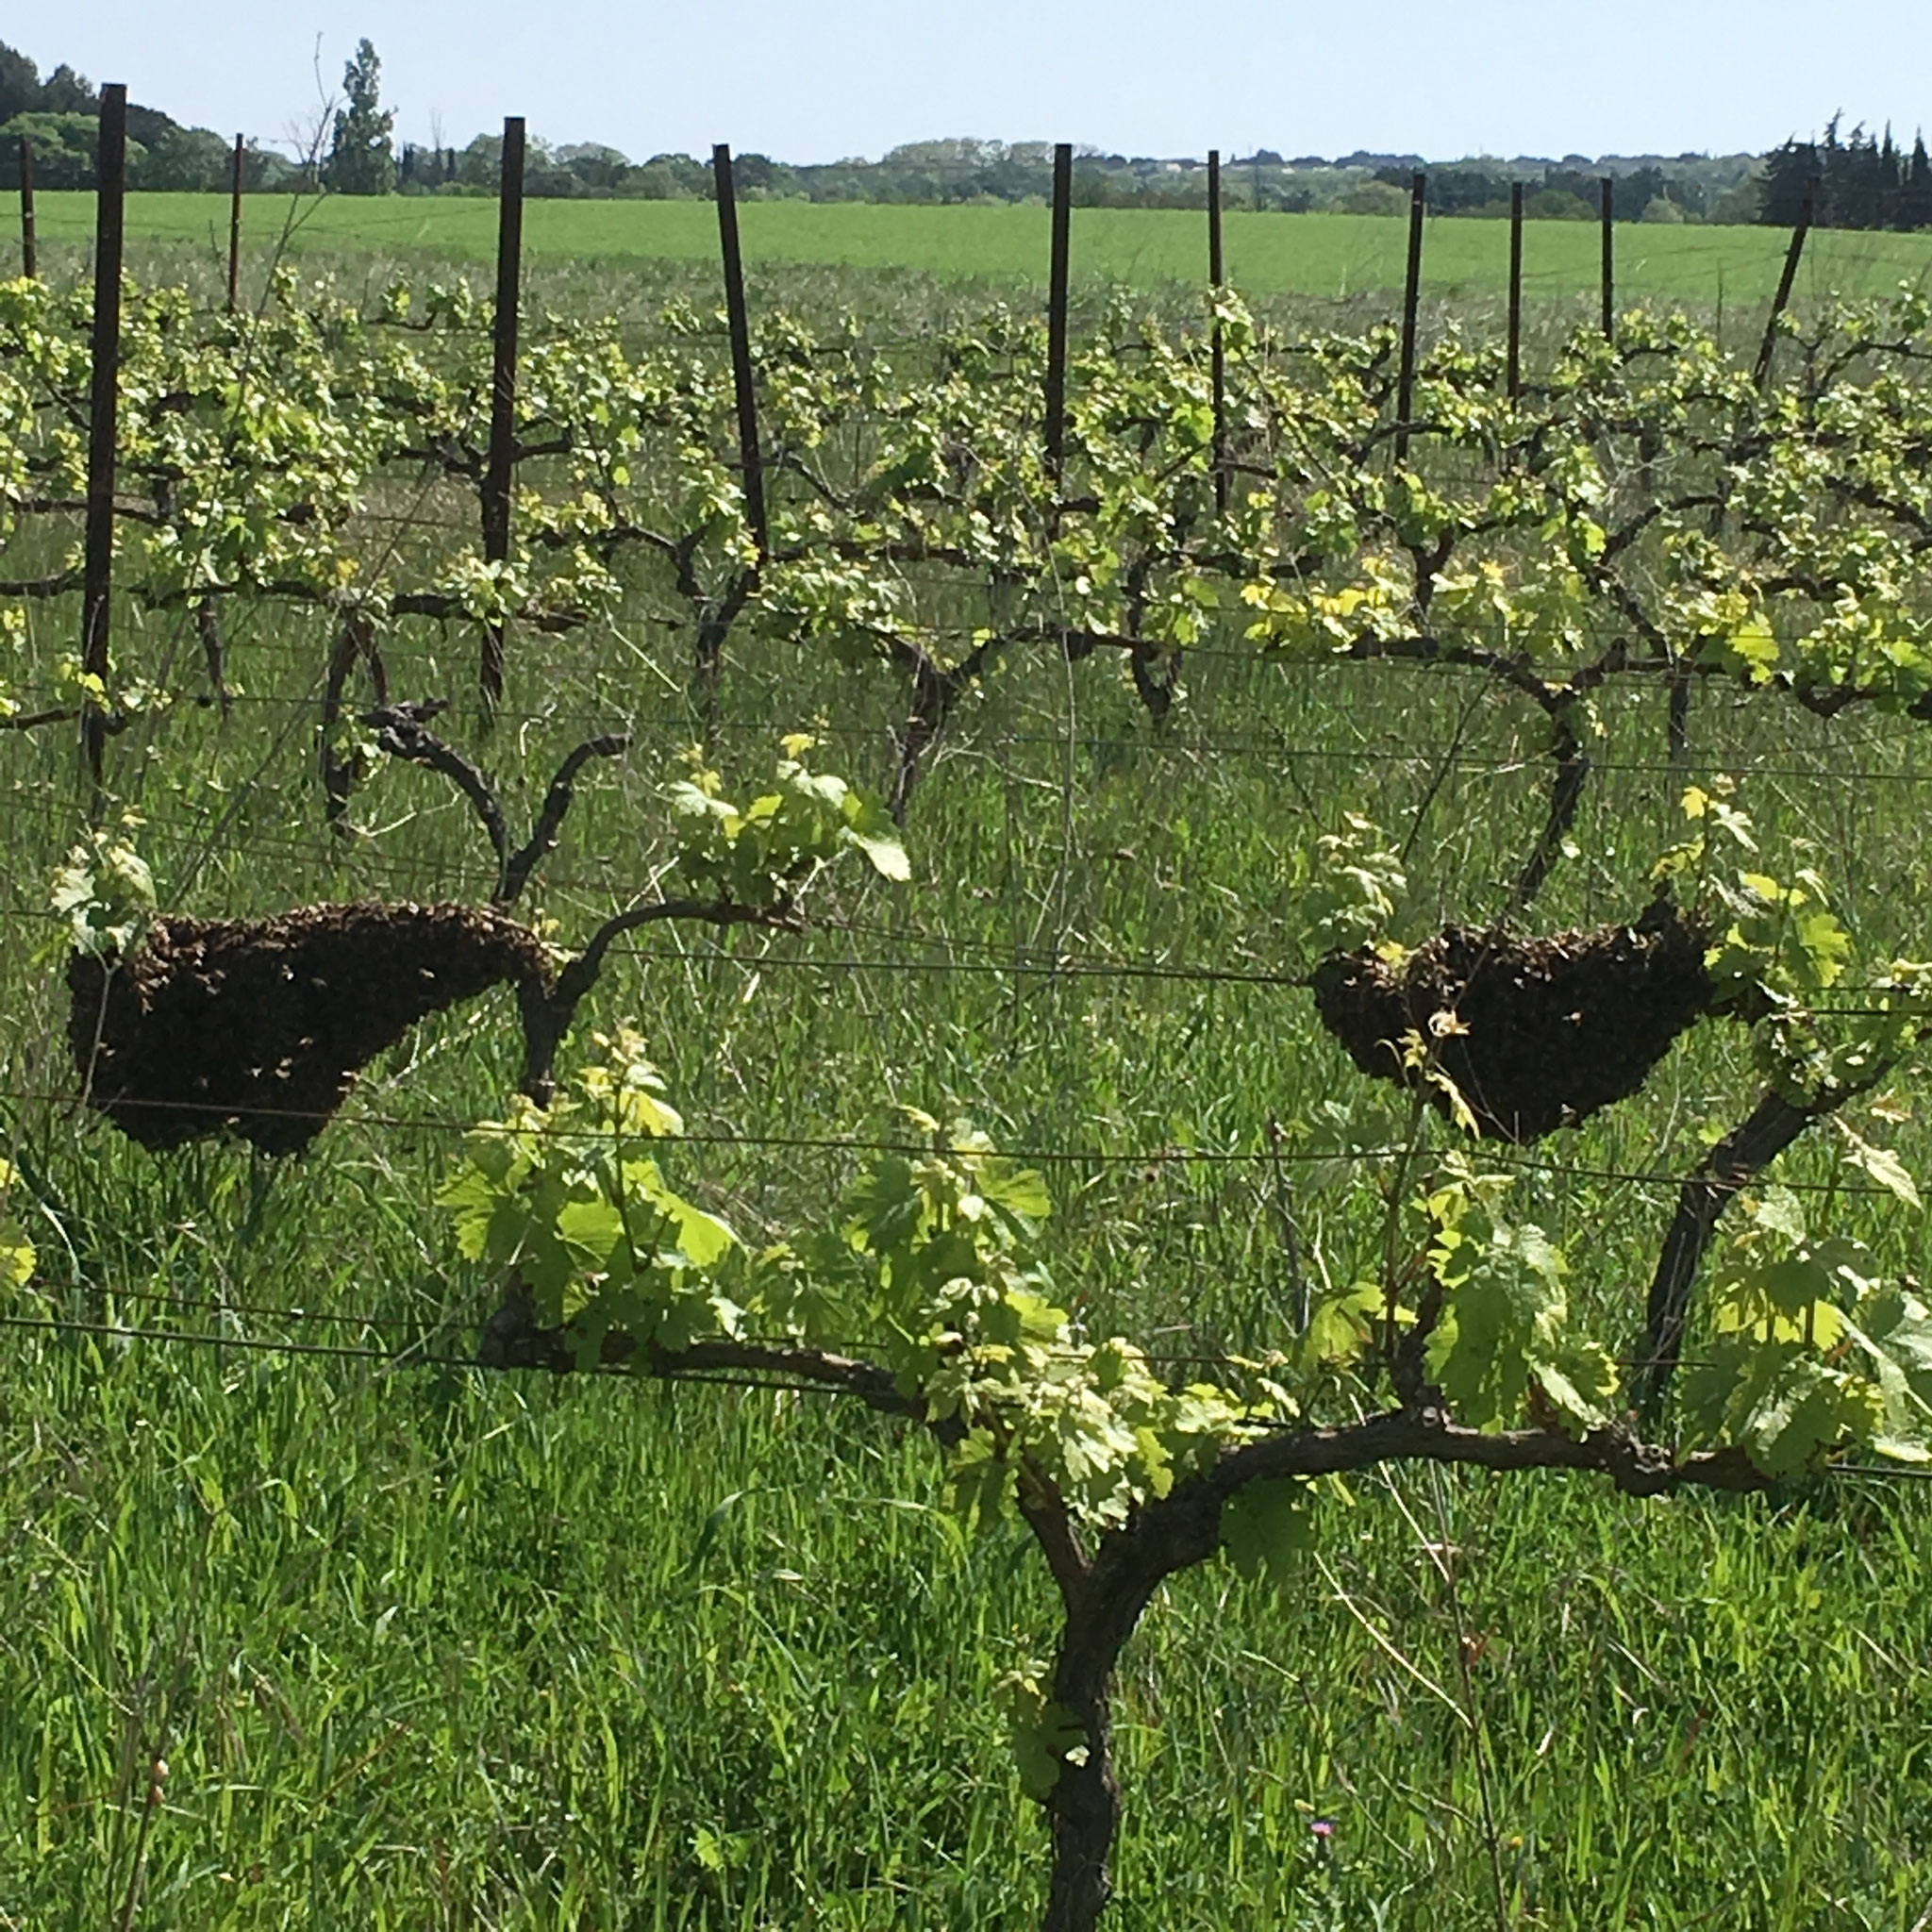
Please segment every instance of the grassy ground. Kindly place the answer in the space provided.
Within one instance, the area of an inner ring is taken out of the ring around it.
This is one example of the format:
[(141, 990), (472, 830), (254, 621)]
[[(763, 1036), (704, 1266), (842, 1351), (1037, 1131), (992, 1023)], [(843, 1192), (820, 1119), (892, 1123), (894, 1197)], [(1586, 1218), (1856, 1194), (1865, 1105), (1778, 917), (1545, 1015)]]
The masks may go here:
[[(280, 1164), (220, 1147), (155, 1159), (71, 1108), (45, 879), (76, 824), (71, 745), (48, 733), (4, 741), (3, 1144), (29, 1174), (47, 1291), (12, 1309), (195, 1334), (193, 1344), (0, 1330), (0, 1926), (200, 1928), (1024, 1928), (1038, 1911), (1041, 1839), (990, 1703), (995, 1678), (1050, 1644), (1049, 1589), (1021, 1536), (966, 1541), (943, 1514), (924, 1446), (863, 1415), (758, 1391), (544, 1382), (250, 1350), (250, 1338), (460, 1356), (489, 1298), (427, 1204), (462, 1124), (500, 1106), (515, 1078), (507, 1005), (490, 1002), (430, 1024), (379, 1065), (308, 1158)], [(1281, 1595), (1199, 1572), (1165, 1590), (1131, 1650), (1121, 1711), (1124, 1928), (1469, 1928), (1513, 1927), (1917, 1928), (1932, 1898), (1932, 1496), (1921, 1486), (1846, 1479), (1765, 1499), (1635, 1505), (1576, 1482), (1396, 1474), (1321, 1504), (1318, 1559)], [(699, 1135), (890, 1132), (892, 1102), (967, 1107), (1010, 1145), (1053, 1151), (1059, 1281), (1094, 1321), (1186, 1349), (1255, 1345), (1278, 1333), (1298, 1291), (1280, 1235), (1286, 1209), (1339, 1273), (1374, 1262), (1374, 1203), (1349, 1170), (1274, 1169), (1266, 1123), (1315, 1149), (1325, 1102), (1375, 1106), (1294, 989), (1186, 977), (1193, 967), (1293, 971), (1281, 911), (1296, 855), (1351, 807), (1416, 835), (1414, 871), (1445, 916), (1492, 911), (1542, 806), (1536, 721), (1475, 685), (1359, 667), (1261, 668), (1225, 638), (1195, 658), (1185, 709), (1157, 732), (1105, 666), (1021, 665), (974, 708), (914, 801), (915, 887), (844, 902), (841, 924), (796, 940), (655, 942), (600, 990), (596, 1018), (638, 1017)], [(346, 849), (324, 836), (309, 759), (320, 631), (303, 617), (242, 613), (232, 646), (246, 697), (230, 722), (190, 708), (109, 751), (167, 904), (205, 914), (262, 912), (316, 898), (479, 896), (482, 841), (433, 774), (391, 768), (360, 804), (373, 836)], [(1699, 702), (1695, 768), (1738, 771), (1774, 870), (1807, 859), (1845, 885), (1872, 945), (1921, 954), (1929, 863), (1916, 826), (1932, 741), (1921, 726), (1800, 720), (1767, 699)], [(636, 748), (587, 785), (542, 897), (569, 935), (645, 874), (660, 812), (652, 795), (687, 737), (681, 637), (654, 627), (643, 591), (617, 625), (561, 641), (518, 639), (492, 761), (536, 787), (584, 731), (627, 722)], [(1649, 696), (1609, 693), (1601, 777), (1541, 915), (1554, 924), (1628, 914), (1672, 820), (1662, 718)], [(725, 768), (752, 772), (776, 731), (819, 715), (831, 762), (878, 783), (900, 695), (888, 682), (747, 645), (725, 667)], [(1640, 1098), (1555, 1148), (1574, 1168), (1638, 1174), (1680, 1171), (1753, 1090), (1740, 1039), (1701, 1027)], [(1577, 1256), (1576, 1294), (1633, 1324), (1670, 1188), (1552, 1173), (1525, 1178), (1526, 1204)], [(754, 1234), (816, 1214), (854, 1163), (811, 1147), (691, 1145), (672, 1173)], [(474, 641), (405, 625), (391, 654), (398, 691), (462, 691)], [(1925, 1226), (1847, 1192), (1819, 1208), (1923, 1274)], [(1091, 964), (1160, 962), (1174, 978), (1041, 972), (1052, 948)], [(121, 638), (148, 662), (192, 641), (125, 612)], [(1784, 1171), (1827, 1188), (1846, 1172), (1822, 1142)], [(75, 613), (37, 610), (31, 653), (66, 648)], [(1897, 1129), (1915, 1172), (1932, 1167), (1924, 1124)], [(1477, 1730), (1461, 1714), (1461, 1655), (1471, 1657)], [(1436, 1561), (1456, 1560), (1458, 1618)]]
[[(945, 280), (1044, 282), (1048, 211), (1029, 207), (917, 208), (748, 203), (740, 210), (747, 262), (915, 269)], [(1334, 300), (1402, 287), (1407, 226), (1401, 220), (1334, 214), (1298, 216), (1232, 212), (1226, 218), (1227, 274), (1235, 286), (1256, 295), (1294, 294)], [(342, 198), (307, 206), (261, 196), (245, 203), (250, 246), (265, 244), (292, 222), (301, 251), (487, 260), (493, 257), (497, 218), (492, 201), (391, 197), (378, 202)], [(1641, 225), (1619, 230), (1618, 288), (1630, 302), (1751, 305), (1767, 300), (1776, 284), (1788, 238), (1772, 229)], [(634, 259), (713, 262), (717, 249), (715, 212), (708, 203), (537, 201), (526, 206), (525, 239), (529, 255), (619, 267)], [(1072, 258), (1076, 275), (1144, 288), (1205, 277), (1205, 217), (1167, 210), (1076, 210)], [(1821, 232), (1810, 241), (1800, 296), (1880, 292), (1932, 272), (1932, 237)], [(1443, 219), (1430, 223), (1424, 255), (1425, 286), (1443, 297), (1495, 295), (1507, 286), (1507, 228), (1505, 223)], [(1592, 223), (1531, 223), (1525, 242), (1525, 287), (1533, 297), (1559, 297), (1595, 290), (1600, 269), (1598, 231)], [(221, 195), (143, 194), (128, 200), (128, 236), (138, 243), (172, 243), (225, 255), (229, 205)], [(92, 197), (76, 192), (39, 197), (40, 231), (52, 243), (83, 242), (92, 234)]]

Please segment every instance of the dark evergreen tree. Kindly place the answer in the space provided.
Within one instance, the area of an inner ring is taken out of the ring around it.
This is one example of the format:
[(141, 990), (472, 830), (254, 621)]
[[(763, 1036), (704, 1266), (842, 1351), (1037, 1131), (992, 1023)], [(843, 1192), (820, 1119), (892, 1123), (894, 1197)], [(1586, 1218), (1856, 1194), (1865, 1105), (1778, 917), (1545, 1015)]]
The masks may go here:
[(379, 103), (379, 60), (372, 42), (365, 38), (359, 42), (355, 58), (345, 65), (343, 82), (345, 104), (335, 115), (331, 148), (323, 169), (324, 183), (335, 192), (372, 195), (390, 193), (395, 187), (396, 166), (392, 139), (393, 112), (382, 109)]
[(0, 42), (0, 125), (11, 120), (15, 115), (35, 110), (41, 106), (42, 86), (37, 65), (30, 58), (4, 42)]
[(1822, 226), (1846, 226), (1843, 200), (1846, 186), (1843, 148), (1839, 132), (1841, 113), (1836, 111), (1827, 124), (1824, 139), (1818, 145), (1817, 189), (1815, 217)]
[(42, 88), (38, 106), (41, 111), (58, 113), (86, 113), (97, 111), (99, 104), (98, 91), (68, 64), (61, 62), (47, 77)]
[[(1822, 174), (1822, 158), (1817, 144), (1791, 138), (1765, 157), (1760, 190), (1759, 222), (1787, 229), (1797, 225), (1806, 197)], [(1814, 210), (1814, 217), (1823, 222), (1823, 208)]]
[(1835, 225), (1845, 228), (1869, 229), (1883, 225), (1885, 184), (1880, 148), (1860, 124), (1853, 130), (1839, 158), (1832, 197), (1835, 212)]
[(185, 131), (173, 118), (161, 110), (130, 102), (127, 110), (127, 137), (152, 149), (158, 146), (170, 137), (181, 134)]
[(1928, 155), (1924, 136), (1921, 132), (1916, 138), (1910, 158), (1903, 170), (1899, 202), (1898, 226), (1915, 231), (1932, 227), (1932, 157)]

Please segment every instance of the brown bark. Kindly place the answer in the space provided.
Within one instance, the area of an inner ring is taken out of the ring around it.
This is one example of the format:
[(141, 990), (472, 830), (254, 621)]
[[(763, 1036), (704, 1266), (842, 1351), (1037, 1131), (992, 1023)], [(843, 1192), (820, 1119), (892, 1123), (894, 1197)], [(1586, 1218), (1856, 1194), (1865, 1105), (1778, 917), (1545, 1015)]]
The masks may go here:
[(377, 729), (379, 745), (391, 755), (435, 770), (450, 780), (470, 802), (497, 858), (498, 875), (491, 904), (501, 907), (515, 903), (534, 869), (553, 848), (572, 803), (576, 777), (590, 758), (620, 756), (628, 746), (628, 738), (606, 734), (581, 742), (564, 759), (550, 786), (527, 841), (513, 850), (507, 820), (494, 787), (483, 771), (427, 727), (427, 720), (444, 708), (441, 700), (427, 704), (380, 705), (363, 715), (362, 722)]
[(1653, 1411), (1667, 1389), (1679, 1360), (1694, 1280), (1723, 1212), (1732, 1199), (1816, 1121), (1828, 1116), (1883, 1078), (1890, 1061), (1877, 1065), (1855, 1086), (1826, 1088), (1799, 1106), (1774, 1090), (1766, 1090), (1750, 1115), (1721, 1141), (1682, 1183), (1673, 1221), (1661, 1249), (1647, 1299), (1646, 1330), (1632, 1388), (1644, 1410)]
[(610, 944), (625, 934), (658, 921), (679, 920), (720, 925), (753, 924), (789, 931), (800, 930), (800, 921), (789, 907), (753, 908), (724, 902), (679, 900), (658, 901), (607, 919), (581, 953), (565, 966), (549, 988), (519, 985), (519, 1001), (526, 1050), (522, 1091), (540, 1106), (547, 1106), (555, 1091), (555, 1057), (574, 1020), (578, 1007), (599, 976)]
[(1176, 1486), (1167, 1498), (1142, 1506), (1122, 1527), (1104, 1536), (1071, 1591), (1062, 1585), (1066, 1612), (1056, 1667), (1053, 1695), (1085, 1732), (1085, 1762), (1065, 1761), (1045, 1807), (1055, 1849), (1042, 1932), (1094, 1932), (1110, 1896), (1109, 1860), (1120, 1816), (1120, 1793), (1110, 1756), (1110, 1690), (1119, 1656), (1156, 1591), (1168, 1576), (1210, 1559), (1220, 1550), (1223, 1509), (1253, 1481), (1354, 1471), (1394, 1460), (1422, 1460), (1502, 1470), (1565, 1469), (1603, 1474), (1626, 1494), (1649, 1497), (1687, 1486), (1740, 1492), (1763, 1489), (1767, 1481), (1740, 1451), (1718, 1451), (1675, 1460), (1670, 1452), (1612, 1426), (1580, 1439), (1538, 1429), (1489, 1435), (1446, 1422), (1438, 1410), (1389, 1410), (1365, 1422), (1328, 1429), (1287, 1430), (1224, 1454), (1213, 1468)]

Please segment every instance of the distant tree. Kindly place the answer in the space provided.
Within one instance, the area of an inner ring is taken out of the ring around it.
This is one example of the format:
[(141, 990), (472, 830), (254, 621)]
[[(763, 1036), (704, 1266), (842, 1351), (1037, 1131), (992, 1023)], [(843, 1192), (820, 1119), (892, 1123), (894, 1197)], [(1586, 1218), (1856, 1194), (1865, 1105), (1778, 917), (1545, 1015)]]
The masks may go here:
[(157, 191), (218, 192), (228, 188), (232, 177), (232, 150), (229, 142), (209, 130), (185, 128), (171, 125), (129, 171), (129, 187), (139, 190)]
[(1932, 226), (1932, 164), (1921, 134), (1907, 156), (1896, 142), (1889, 125), (1876, 139), (1860, 124), (1845, 136), (1840, 134), (1841, 116), (1834, 113), (1820, 140), (1800, 142), (1794, 136), (1764, 157), (1757, 181), (1757, 220), (1787, 228), (1796, 223), (1807, 194), (1815, 188), (1813, 220), (1820, 226), (1860, 229), (1924, 229)]
[(502, 138), (497, 135), (477, 135), (455, 157), (451, 179), (461, 187), (480, 192), (494, 192), (500, 185), (503, 147)]
[(1591, 221), (1598, 218), (1601, 209), (1576, 193), (1558, 189), (1545, 189), (1525, 196), (1524, 212), (1528, 219)]
[(379, 102), (379, 59), (371, 40), (361, 40), (354, 58), (345, 64), (343, 80), (344, 107), (335, 114), (331, 148), (324, 165), (323, 179), (331, 191), (346, 194), (375, 195), (392, 192), (396, 180), (396, 162), (392, 139), (393, 112), (381, 109)]
[(243, 191), (248, 193), (283, 193), (299, 192), (304, 173), (304, 167), (281, 154), (250, 142), (244, 146), (243, 166)]
[(1824, 158), (1824, 191), (1830, 226), (1869, 230), (1885, 225), (1887, 196), (1883, 153), (1859, 124), (1841, 143), (1836, 139), (1836, 116), (1827, 132)]
[(1710, 202), (1707, 210), (1707, 220), (1713, 225), (1742, 225), (1757, 224), (1761, 216), (1764, 184), (1759, 175), (1754, 174), (1720, 192)]
[[(1477, 168), (1457, 166), (1429, 170), (1426, 180), (1427, 209), (1432, 215), (1457, 215), (1500, 201), (1507, 205), (1510, 188), (1509, 178)], [(1389, 167), (1376, 170), (1373, 181), (1393, 188), (1402, 195), (1405, 210), (1410, 192), (1413, 170)]]
[(1118, 178), (1113, 171), (1091, 165), (1082, 165), (1074, 169), (1071, 184), (1073, 205), (1081, 208), (1131, 207), (1138, 198), (1137, 184), (1131, 177)]
[[(0, 186), (18, 187), (18, 137), (25, 135), (33, 141), (36, 185), (48, 189), (92, 189), (98, 139), (98, 113), (37, 111), (15, 115), (0, 128)], [(131, 175), (145, 163), (145, 151), (137, 142), (128, 142), (127, 159)]]
[(742, 195), (782, 196), (790, 191), (791, 171), (784, 164), (759, 153), (752, 152), (733, 156), (733, 181), (736, 191)]
[(180, 125), (163, 110), (130, 102), (127, 108), (127, 137), (152, 149), (171, 134), (183, 131)]
[[(1822, 173), (1823, 163), (1819, 147), (1811, 142), (1800, 142), (1793, 137), (1766, 156), (1759, 192), (1757, 219), (1763, 224), (1788, 228), (1795, 225), (1807, 194)], [(1822, 220), (1824, 209), (1814, 210)]]
[(1645, 166), (1616, 176), (1613, 185), (1613, 215), (1618, 222), (1641, 221), (1654, 201), (1670, 199), (1670, 187), (1660, 168)]
[(1682, 210), (1689, 219), (1702, 220), (1708, 215), (1714, 199), (1709, 184), (1694, 175), (1673, 175), (1666, 177), (1666, 193), (1669, 199)]
[(97, 112), (99, 104), (98, 92), (89, 81), (65, 62), (56, 68), (42, 86), (38, 106), (41, 111), (55, 113), (81, 113)]
[(8, 122), (16, 115), (36, 110), (41, 105), (42, 86), (36, 63), (28, 56), (0, 42), (0, 125)]
[(1917, 230), (1932, 228), (1932, 159), (1928, 155), (1922, 132), (1916, 139), (1910, 158), (1903, 170), (1899, 202), (1898, 226)]
[[(1669, 186), (1660, 168), (1650, 164), (1613, 175), (1612, 212), (1618, 222), (1640, 221), (1651, 201), (1669, 193)], [(1581, 170), (1565, 167), (1546, 169), (1543, 185), (1546, 191), (1570, 196), (1585, 206), (1593, 219), (1601, 213), (1601, 179), (1610, 170)]]
[(625, 177), (622, 192), (626, 195), (654, 200), (708, 199), (713, 192), (710, 168), (689, 155), (665, 153), (655, 156), (646, 162), (631, 170)]
[(1814, 214), (1822, 225), (1844, 226), (1846, 178), (1844, 149), (1839, 132), (1841, 114), (1835, 113), (1826, 125), (1824, 139), (1818, 149), (1818, 195)]
[(401, 151), (398, 161), (397, 187), (399, 191), (419, 193), (439, 192), (458, 180), (458, 158), (456, 150), (437, 142), (427, 146), (406, 144)]
[(968, 170), (994, 165), (1008, 158), (1005, 143), (968, 138), (956, 138), (906, 143), (888, 151), (880, 166), (888, 167), (939, 166)]
[(524, 187), (526, 197), (535, 199), (555, 198), (582, 198), (595, 192), (586, 180), (560, 161), (558, 157), (546, 142), (533, 138), (527, 143)]
[(1360, 182), (1343, 197), (1340, 205), (1342, 212), (1379, 216), (1398, 216), (1407, 212), (1410, 203), (1409, 191), (1384, 180), (1369, 179)]
[(1666, 195), (1657, 195), (1646, 205), (1640, 218), (1645, 224), (1680, 225), (1686, 221), (1685, 210)]
[(575, 143), (557, 148), (549, 158), (556, 168), (568, 171), (587, 192), (599, 194), (613, 194), (620, 191), (632, 169), (628, 159), (619, 149), (597, 143)]
[(1876, 225), (1890, 228), (1898, 225), (1899, 210), (1903, 185), (1901, 158), (1894, 141), (1891, 128), (1888, 123), (1876, 159)]

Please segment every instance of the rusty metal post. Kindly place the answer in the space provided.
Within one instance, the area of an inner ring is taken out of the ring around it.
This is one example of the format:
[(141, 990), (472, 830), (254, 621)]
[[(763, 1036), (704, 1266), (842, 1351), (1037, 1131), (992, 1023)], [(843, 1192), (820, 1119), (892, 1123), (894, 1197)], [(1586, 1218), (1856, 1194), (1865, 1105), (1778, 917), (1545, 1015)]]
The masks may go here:
[(1508, 399), (1513, 403), (1520, 399), (1523, 283), (1524, 213), (1524, 192), (1523, 182), (1512, 183), (1511, 196), (1507, 378)]
[(231, 180), (231, 197), (226, 309), (231, 315), (237, 310), (238, 303), (243, 184), (244, 180), (244, 137), (238, 132), (233, 146)]
[(1760, 391), (1767, 386), (1774, 358), (1777, 324), (1790, 303), (1804, 247), (1813, 217), (1816, 182), (1807, 185), (1790, 244), (1780, 281), (1767, 323), (1755, 371), (1756, 383)]
[[(508, 558), (514, 467), (516, 458), (515, 415), (525, 124), (522, 116), (505, 118), (499, 195), (499, 227), (490, 441), (482, 494), (482, 532), (486, 561), (502, 564)], [(494, 620), (484, 626), (479, 687), (486, 708), (493, 713), (504, 694), (506, 624)]]
[(31, 138), (23, 135), (18, 142), (21, 175), (20, 199), (24, 275), (28, 279), (36, 279), (38, 275), (37, 242), (33, 173), (34, 157)]
[(1409, 229), (1398, 384), (1397, 417), (1394, 455), (1397, 461), (1407, 460), (1409, 441), (1409, 423), (1413, 401), (1421, 272), (1426, 203), (1426, 174), (1419, 170), (1412, 175)]
[(1073, 151), (1071, 143), (1058, 143), (1054, 151), (1049, 301), (1049, 334), (1045, 404), (1045, 442), (1047, 469), (1057, 490), (1063, 473), (1065, 423), (1064, 414), (1068, 329), (1070, 225)]
[(747, 518), (760, 565), (769, 559), (770, 542), (758, 423), (757, 404), (731, 152), (727, 143), (713, 146), (713, 168), (732, 362), (741, 478)]
[[(108, 84), (101, 89), (96, 172), (97, 212), (83, 575), (82, 658), (84, 670), (106, 685), (110, 675), (109, 630), (113, 533), (127, 98), (124, 84)], [(90, 696), (82, 710), (82, 752), (88, 774), (97, 794), (100, 789), (107, 719), (99, 701)]]
[[(1222, 323), (1217, 313), (1212, 323), (1210, 349), (1213, 421), (1211, 457), (1217, 513), (1226, 512), (1228, 486), (1225, 465), (1225, 362)], [(1217, 295), (1225, 284), (1220, 150), (1210, 148), (1208, 158), (1208, 264), (1211, 287)]]
[(1614, 178), (1606, 176), (1601, 178), (1602, 308), (1602, 331), (1606, 341), (1614, 341), (1615, 332), (1614, 310)]

